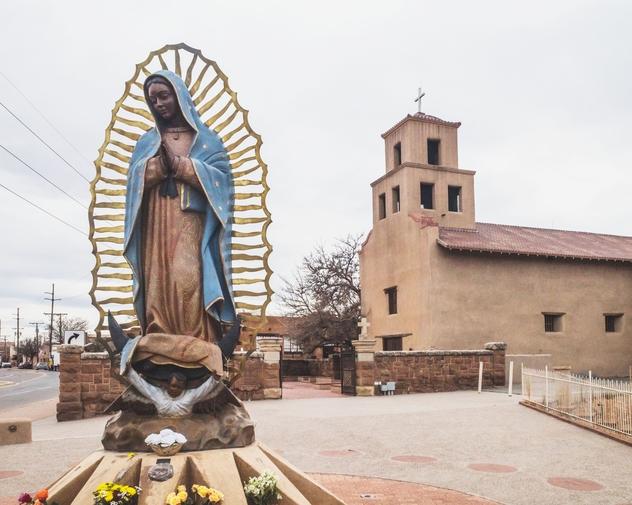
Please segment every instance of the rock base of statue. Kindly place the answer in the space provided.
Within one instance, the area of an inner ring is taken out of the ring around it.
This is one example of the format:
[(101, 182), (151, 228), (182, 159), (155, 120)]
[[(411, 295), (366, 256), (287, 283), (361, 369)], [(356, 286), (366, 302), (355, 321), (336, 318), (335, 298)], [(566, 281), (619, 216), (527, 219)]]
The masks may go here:
[(107, 422), (102, 439), (103, 448), (109, 451), (134, 452), (148, 451), (145, 439), (150, 433), (158, 433), (163, 429), (168, 428), (185, 436), (188, 440), (181, 450), (186, 451), (200, 451), (214, 449), (242, 447), (252, 444), (255, 440), (254, 423), (242, 405), (226, 404), (217, 414), (195, 414), (185, 417), (163, 417), (138, 415), (129, 411), (122, 411), (118, 413)]
[[(164, 503), (166, 496), (180, 484), (190, 486), (195, 483), (214, 487), (224, 494), (223, 505), (249, 505), (243, 489), (245, 481), (266, 471), (272, 472), (278, 479), (278, 490), (282, 497), (279, 503), (283, 505), (345, 505), (342, 501), (262, 444), (254, 443), (245, 447), (181, 453), (165, 458), (148, 452), (132, 454), (108, 451), (98, 451), (93, 453), (50, 486), (48, 502), (63, 505), (85, 505), (93, 502), (92, 493), (101, 482), (109, 482), (139, 486), (142, 490), (137, 505), (158, 505)], [(171, 466), (172, 476), (163, 481), (151, 480), (149, 470), (157, 464)]]

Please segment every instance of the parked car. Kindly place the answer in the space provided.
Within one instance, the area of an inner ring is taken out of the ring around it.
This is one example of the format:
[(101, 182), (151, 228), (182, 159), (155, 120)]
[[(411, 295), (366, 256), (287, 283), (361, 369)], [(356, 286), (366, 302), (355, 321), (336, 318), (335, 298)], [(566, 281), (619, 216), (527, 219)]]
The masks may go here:
[(47, 363), (45, 362), (40, 362), (35, 366), (35, 370), (49, 370), (49, 367)]
[(2, 362), (0, 367), (3, 368), (11, 368), (11, 363), (9, 362)]
[(32, 363), (28, 362), (24, 362), (24, 363), (19, 364), (17, 368), (20, 369), (32, 369), (33, 367)]

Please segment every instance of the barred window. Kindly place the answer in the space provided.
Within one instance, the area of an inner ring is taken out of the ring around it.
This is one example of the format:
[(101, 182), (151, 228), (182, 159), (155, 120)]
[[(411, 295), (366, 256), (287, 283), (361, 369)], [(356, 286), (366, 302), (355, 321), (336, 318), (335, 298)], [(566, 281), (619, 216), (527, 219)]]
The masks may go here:
[(393, 314), (397, 314), (397, 287), (392, 287), (384, 290), (387, 296), (388, 308), (388, 313), (389, 315)]
[(544, 313), (544, 326), (545, 332), (562, 332), (562, 318), (563, 314), (558, 314)]

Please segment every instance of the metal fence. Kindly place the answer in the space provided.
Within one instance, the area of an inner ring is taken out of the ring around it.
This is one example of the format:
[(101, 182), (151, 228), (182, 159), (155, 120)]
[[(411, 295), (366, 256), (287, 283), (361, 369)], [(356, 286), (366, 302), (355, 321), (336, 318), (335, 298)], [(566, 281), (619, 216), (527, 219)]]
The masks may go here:
[(632, 384), (628, 381), (594, 378), (590, 372), (587, 377), (564, 372), (552, 371), (547, 368), (543, 370), (522, 368), (522, 394), (525, 399), (540, 405), (547, 409), (561, 413), (625, 435), (632, 435)]

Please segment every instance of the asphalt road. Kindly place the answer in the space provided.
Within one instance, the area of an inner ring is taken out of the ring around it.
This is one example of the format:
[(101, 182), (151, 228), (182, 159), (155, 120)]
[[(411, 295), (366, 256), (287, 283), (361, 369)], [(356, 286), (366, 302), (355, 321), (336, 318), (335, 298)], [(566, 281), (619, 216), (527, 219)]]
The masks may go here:
[(26, 370), (13, 369), (0, 369), (0, 414), (4, 411), (12, 409), (43, 400), (48, 400), (57, 396), (59, 387), (59, 376), (58, 372)]

